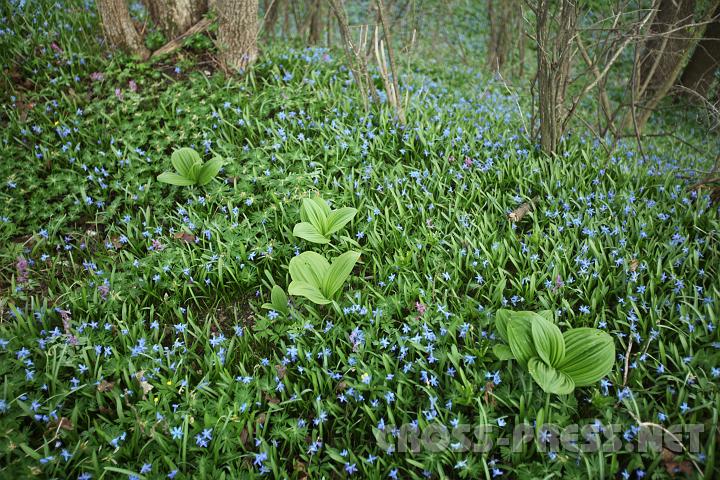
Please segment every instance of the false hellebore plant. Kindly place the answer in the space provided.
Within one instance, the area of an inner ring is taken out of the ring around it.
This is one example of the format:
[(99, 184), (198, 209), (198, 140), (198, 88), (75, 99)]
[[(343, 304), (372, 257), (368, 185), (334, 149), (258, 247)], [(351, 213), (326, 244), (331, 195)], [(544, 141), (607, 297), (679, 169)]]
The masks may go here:
[(349, 251), (333, 259), (331, 263), (318, 253), (307, 251), (290, 259), (289, 270), (292, 281), (287, 289), (291, 295), (304, 297), (317, 304), (325, 305), (331, 303), (346, 281), (361, 254), (354, 251)]
[(217, 174), (225, 162), (219, 157), (215, 157), (207, 162), (203, 163), (199, 154), (193, 148), (181, 148), (174, 151), (171, 157), (171, 161), (177, 173), (171, 172), (165, 172), (157, 176), (158, 181), (178, 186), (184, 186), (197, 185), (202, 186), (208, 184)]
[(561, 333), (560, 329), (554, 324), (552, 312), (546, 311), (538, 313), (526, 311), (513, 311), (501, 309), (496, 312), (495, 322), (499, 335), (507, 344), (496, 344), (492, 352), (501, 360), (515, 360), (528, 370), (532, 377), (546, 393), (569, 394), (577, 387), (592, 385), (608, 374), (611, 370), (614, 363), (615, 352), (613, 340), (607, 333), (594, 328), (574, 328)]
[(293, 230), (293, 235), (311, 242), (321, 244), (326, 244), (330, 242), (330, 238), (332, 234), (337, 232), (350, 222), (357, 212), (355, 208), (347, 207), (331, 210), (325, 200), (319, 197), (304, 199), (300, 211), (301, 223), (296, 224)]

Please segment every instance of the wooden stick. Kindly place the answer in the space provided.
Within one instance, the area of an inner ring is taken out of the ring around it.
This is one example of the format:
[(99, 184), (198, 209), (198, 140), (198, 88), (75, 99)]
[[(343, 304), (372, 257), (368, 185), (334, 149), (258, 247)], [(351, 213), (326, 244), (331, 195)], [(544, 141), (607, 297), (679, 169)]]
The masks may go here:
[(207, 29), (211, 24), (211, 20), (206, 18), (202, 19), (192, 26), (185, 32), (169, 42), (162, 47), (152, 53), (151, 58), (157, 58), (163, 55), (171, 53), (181, 47), (184, 40), (189, 37), (197, 33), (199, 33)]

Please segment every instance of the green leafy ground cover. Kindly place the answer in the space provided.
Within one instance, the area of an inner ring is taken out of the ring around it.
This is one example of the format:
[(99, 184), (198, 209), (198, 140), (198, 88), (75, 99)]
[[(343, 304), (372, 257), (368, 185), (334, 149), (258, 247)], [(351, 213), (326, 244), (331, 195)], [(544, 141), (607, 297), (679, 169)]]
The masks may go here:
[[(720, 365), (718, 322), (718, 210), (706, 196), (689, 191), (678, 173), (703, 165), (692, 151), (667, 143), (646, 144), (644, 159), (630, 142), (610, 156), (589, 136), (568, 137), (564, 158), (549, 160), (525, 136), (525, 101), (471, 69), (417, 63), (403, 79), (411, 98), (406, 125), (400, 125), (386, 109), (365, 115), (338, 52), (319, 49), (267, 48), (249, 76), (229, 80), (187, 52), (153, 67), (101, 55), (92, 4), (69, 0), (59, 3), (16, 1), (1, 7), (0, 57), (3, 65), (2, 160), (0, 164), (0, 472), (6, 478), (227, 478), (266, 476), (273, 478), (482, 478), (486, 477), (667, 478), (672, 467), (659, 451), (558, 452), (530, 441), (514, 453), (508, 445), (472, 453), (450, 445), (438, 452), (399, 453), (395, 441), (401, 426), (494, 425), (494, 436), (512, 435), (512, 426), (542, 418), (558, 424), (622, 425), (618, 437), (632, 445), (641, 422), (705, 426), (697, 452), (680, 452), (673, 467), (691, 476), (716, 471)], [(546, 395), (521, 365), (497, 359), (495, 313), (498, 309), (552, 311), (560, 330), (594, 326), (612, 336), (617, 356), (609, 376), (566, 395)], [(264, 309), (276, 284), (288, 292), (290, 259), (308, 250), (330, 259), (352, 249), (361, 255), (333, 304), (317, 305), (301, 296), (291, 296), (288, 312)], [(311, 243), (292, 234), (304, 199), (320, 195), (334, 208), (352, 207), (358, 214), (325, 244)], [(178, 147), (194, 147), (207, 162), (217, 155), (226, 161), (216, 179), (204, 186), (180, 187), (158, 182), (157, 175), (172, 170), (170, 155)], [(533, 198), (536, 208), (518, 223), (508, 222), (508, 213)]]

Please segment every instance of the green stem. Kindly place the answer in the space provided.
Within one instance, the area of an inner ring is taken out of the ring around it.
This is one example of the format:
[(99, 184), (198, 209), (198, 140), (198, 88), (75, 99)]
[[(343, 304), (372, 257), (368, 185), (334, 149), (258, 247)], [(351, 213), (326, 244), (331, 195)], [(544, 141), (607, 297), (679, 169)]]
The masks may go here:
[(551, 418), (550, 397), (550, 393), (546, 393), (545, 410), (545, 423), (550, 423)]

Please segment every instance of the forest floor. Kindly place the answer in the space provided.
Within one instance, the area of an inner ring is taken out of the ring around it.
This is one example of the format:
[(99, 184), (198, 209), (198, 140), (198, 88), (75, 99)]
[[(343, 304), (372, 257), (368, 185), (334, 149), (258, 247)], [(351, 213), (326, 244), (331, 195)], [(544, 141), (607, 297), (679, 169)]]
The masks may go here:
[[(403, 76), (403, 91), (409, 92), (406, 124), (400, 124), (385, 105), (366, 115), (338, 50), (268, 47), (247, 77), (228, 79), (188, 51), (151, 66), (98, 54), (96, 20), (71, 0), (63, 10), (41, 2), (1, 7), (9, 22), (0, 35), (3, 74), (0, 190), (0, 476), (59, 478), (233, 478), (266, 474), (272, 478), (474, 478), (502, 476), (513, 478), (658, 478), (716, 472), (720, 373), (718, 209), (704, 193), (688, 189), (688, 173), (706, 167), (693, 151), (675, 142), (646, 142), (642, 153), (629, 140), (610, 156), (590, 135), (570, 135), (559, 159), (544, 157), (525, 134), (527, 98), (517, 97), (471, 68), (416, 63)], [(567, 395), (546, 395), (517, 361), (500, 361), (492, 350), (500, 341), (494, 319), (498, 309), (550, 312), (559, 328), (594, 327), (611, 335), (617, 356), (610, 374)], [(320, 305), (293, 295), (288, 308), (263, 308), (275, 283), (288, 292), (290, 260), (301, 251), (315, 251), (330, 259), (352, 249), (361, 256), (332, 304)], [(293, 236), (304, 200), (319, 195), (335, 208), (353, 207), (358, 213), (324, 245)], [(156, 176), (171, 169), (172, 151), (193, 146), (205, 160), (220, 155), (226, 163), (216, 178), (206, 186), (180, 187), (157, 182)], [(543, 430), (534, 439), (511, 445), (518, 427), (542, 421), (595, 430), (600, 447), (580, 452)], [(447, 434), (460, 425), (490, 425), (489, 444), (468, 447)], [(663, 427), (664, 448), (642, 448), (649, 422)], [(403, 437), (424, 438), (418, 451), (404, 452)], [(533, 206), (518, 220), (508, 216), (525, 203)], [(669, 429), (683, 442), (672, 445)]]

